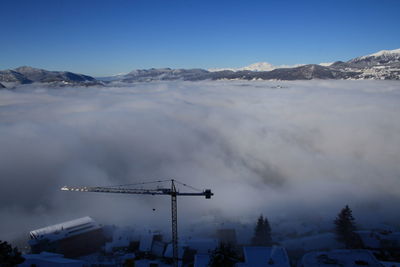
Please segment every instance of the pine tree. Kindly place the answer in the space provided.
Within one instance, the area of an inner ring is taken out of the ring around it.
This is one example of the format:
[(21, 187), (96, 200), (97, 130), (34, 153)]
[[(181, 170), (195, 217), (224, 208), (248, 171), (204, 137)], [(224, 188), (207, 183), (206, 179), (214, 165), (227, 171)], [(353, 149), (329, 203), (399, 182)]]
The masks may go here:
[(238, 253), (234, 247), (231, 244), (227, 243), (222, 243), (211, 253), (210, 258), (210, 260), (208, 266), (213, 267), (232, 267), (239, 261), (238, 257)]
[(271, 246), (272, 245), (271, 228), (269, 222), (267, 218), (266, 217), (264, 221), (264, 225), (265, 233), (264, 238), (267, 246)]
[(267, 218), (264, 219), (263, 215), (259, 215), (261, 216), (258, 218), (254, 232), (254, 235), (252, 239), (252, 245), (259, 246), (270, 246), (272, 243), (271, 232), (271, 228), (269, 222)]
[(346, 248), (359, 248), (363, 247), (361, 239), (355, 231), (356, 229), (355, 220), (352, 214), (352, 211), (347, 204), (344, 209), (343, 208), (334, 221), (335, 227), (336, 240), (340, 242), (345, 244)]

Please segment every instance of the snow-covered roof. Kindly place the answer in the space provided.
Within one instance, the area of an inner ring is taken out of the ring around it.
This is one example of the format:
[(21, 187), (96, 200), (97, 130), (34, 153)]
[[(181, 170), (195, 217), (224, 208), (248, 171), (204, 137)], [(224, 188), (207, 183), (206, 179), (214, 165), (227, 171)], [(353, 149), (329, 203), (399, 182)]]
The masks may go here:
[(357, 233), (360, 237), (361, 238), (363, 243), (366, 248), (379, 248), (381, 247), (380, 236), (379, 234), (374, 232), (375, 231), (357, 231)]
[[(171, 267), (171, 265), (169, 264), (163, 263), (162, 261), (158, 260), (153, 260), (144, 259), (140, 260), (135, 260), (134, 264), (135, 266), (136, 267), (146, 267), (153, 266), (152, 264), (154, 264), (154, 266), (162, 267)], [(178, 263), (178, 267), (180, 267), (182, 266), (182, 262), (180, 260)]]
[(289, 259), (286, 250), (282, 247), (274, 246), (272, 247), (243, 247), (245, 261), (242, 265), (241, 263), (240, 266), (253, 267), (290, 267)]
[(400, 232), (391, 232), (371, 231), (357, 231), (357, 232), (361, 238), (365, 247), (374, 249), (376, 248), (380, 248), (382, 245), (382, 241), (387, 241), (400, 244)]
[(160, 241), (154, 241), (152, 245), (151, 252), (154, 256), (155, 255), (159, 257), (162, 257), (166, 246), (165, 243), (164, 243)]
[[(172, 258), (173, 254), (173, 248), (172, 243), (169, 243), (166, 248), (164, 253), (164, 257), (171, 258)], [(182, 258), (185, 248), (186, 247), (182, 246), (179, 242), (178, 244), (178, 254), (179, 258)]]
[(400, 267), (400, 262), (391, 262), (381, 261), (380, 263), (384, 265), (384, 267)]
[(208, 264), (210, 260), (210, 255), (208, 254), (196, 254), (194, 258), (194, 267), (208, 267)]
[(64, 256), (60, 254), (45, 252), (43, 252), (39, 254), (25, 254), (21, 256), (25, 259), (24, 263), (17, 265), (21, 267), (30, 266), (33, 264), (44, 267), (49, 266), (82, 266), (86, 263), (84, 261), (72, 259), (64, 258)]
[(151, 251), (151, 250), (153, 239), (154, 234), (151, 232), (147, 233), (143, 233), (140, 237), (140, 241), (139, 250), (144, 252), (148, 252)]
[(31, 239), (40, 239), (44, 238), (53, 239), (57, 239), (64, 238), (70, 236), (75, 235), (89, 231), (96, 230), (102, 227), (91, 218), (87, 216), (77, 219), (46, 227), (31, 231), (30, 234)]
[(374, 256), (370, 251), (366, 250), (334, 250), (327, 252), (310, 252), (304, 255), (301, 261), (301, 266), (306, 267), (316, 266), (323, 267), (337, 267), (335, 266), (346, 267), (363, 266), (367, 265), (370, 267), (380, 267), (382, 266), (378, 260)]

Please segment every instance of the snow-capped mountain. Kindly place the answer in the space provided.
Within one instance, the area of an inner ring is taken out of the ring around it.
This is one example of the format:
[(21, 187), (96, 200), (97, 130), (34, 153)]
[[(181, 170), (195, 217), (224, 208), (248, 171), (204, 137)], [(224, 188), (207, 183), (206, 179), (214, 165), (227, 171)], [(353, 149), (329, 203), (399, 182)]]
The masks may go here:
[(345, 62), (338, 61), (333, 63), (328, 63), (312, 64), (293, 66), (273, 66), (272, 64), (265, 62), (256, 63), (242, 68), (214, 69), (210, 70), (194, 69), (171, 69), (167, 68), (163, 69), (135, 70), (122, 77), (119, 81), (126, 82), (161, 80), (175, 80), (179, 79), (192, 81), (210, 79), (210, 80), (231, 79), (254, 80), (260, 79), (263, 80), (298, 80), (321, 79), (385, 79), (400, 80), (400, 49), (394, 50), (385, 50), (369, 55), (355, 58)]
[(64, 71), (50, 71), (42, 69), (35, 68), (27, 66), (23, 66), (12, 70), (8, 70), (0, 71), (0, 82), (7, 87), (12, 87), (16, 85), (22, 84), (37, 83), (50, 83), (53, 85), (87, 85), (98, 84), (97, 80), (90, 76)]
[[(321, 63), (317, 65), (312, 64), (295, 66), (296, 67), (274, 66), (268, 63), (264, 64), (257, 63), (240, 69), (233, 69), (233, 73), (226, 70), (214, 73), (212, 78), (244, 79), (277, 79), (282, 80), (305, 79), (381, 79), (400, 80), (400, 48), (393, 50), (384, 50), (368, 55), (355, 58), (345, 62), (339, 61), (332, 63)], [(264, 65), (265, 69), (274, 68), (266, 71), (261, 70)], [(246, 72), (247, 69), (252, 72)]]
[(305, 64), (287, 65), (274, 65), (267, 62), (258, 62), (247, 66), (239, 68), (219, 68), (209, 69), (207, 70), (211, 72), (224, 71), (255, 71), (259, 72), (264, 71), (270, 71), (275, 69), (284, 68), (291, 68), (301, 66)]
[(276, 68), (276, 67), (271, 64), (267, 62), (258, 62), (260, 63), (255, 63), (248, 66), (244, 67), (238, 70), (260, 71), (270, 71)]
[(328, 63), (312, 64), (292, 66), (275, 66), (269, 63), (265, 62), (256, 63), (242, 68), (212, 69), (208, 70), (198, 69), (173, 69), (167, 68), (159, 69), (135, 70), (116, 79), (114, 77), (113, 81), (124, 82), (135, 82), (161, 80), (186, 80), (193, 81), (211, 79), (209, 80), (232, 79), (255, 80), (298, 80), (321, 79), (389, 79), (400, 80), (400, 65), (399, 49), (388, 51), (382, 51), (374, 54), (356, 58), (345, 62), (338, 61), (333, 63)]
[(180, 69), (162, 68), (142, 69), (134, 70), (129, 73), (95, 79), (89, 76), (69, 72), (55, 71), (50, 71), (28, 67), (20, 67), (16, 69), (0, 71), (0, 79), (1, 85), (8, 87), (15, 85), (37, 82), (60, 86), (67, 85), (97, 85), (105, 83), (124, 83), (169, 80), (188, 80), (186, 81), (233, 79), (252, 80), (299, 80), (322, 79), (377, 79), (400, 80), (400, 49), (393, 50), (384, 50), (368, 55), (355, 58), (345, 62), (339, 61), (332, 63), (309, 64), (305, 65), (287, 66), (284, 65), (276, 66), (266, 62), (255, 63), (242, 68), (232, 69), (215, 69), (211, 70), (199, 69)]
[[(220, 77), (231, 79), (280, 79), (284, 80), (301, 79), (363, 79), (391, 79), (400, 80), (400, 48), (393, 50), (384, 50), (368, 55), (355, 58), (345, 62), (340, 61), (329, 63), (321, 63), (317, 65), (301, 65), (289, 66), (285, 65), (275, 66), (266, 62), (255, 63), (242, 68), (232, 69), (212, 69), (208, 71), (217, 72), (210, 76), (217, 77), (227, 75), (227, 77)], [(268, 73), (247, 73), (244, 71), (259, 72), (270, 72)], [(230, 71), (235, 73), (230, 73)]]
[(5, 71), (0, 71), (0, 82), (4, 83), (5, 84), (13, 84), (11, 83), (20, 84), (24, 84), (31, 83), (33, 82), (20, 73), (14, 70), (3, 70)]
[(326, 67), (328, 67), (334, 63), (335, 62), (322, 62), (324, 63), (319, 63), (318, 65)]
[(400, 49), (396, 49), (394, 50), (383, 50), (379, 51), (379, 52), (364, 56), (359, 57), (352, 60), (350, 61), (355, 61), (364, 60), (368, 58), (377, 58), (391, 60), (395, 59), (399, 60), (400, 58)]
[(64, 71), (48, 71), (43, 69), (39, 69), (27, 66), (23, 66), (13, 70), (21, 74), (28, 79), (34, 82), (52, 82), (56, 81), (73, 82), (79, 82), (92, 81), (96, 80), (93, 77), (85, 75)]
[(270, 71), (275, 69), (278, 68), (278, 67), (271, 64), (272, 63), (264, 62), (258, 62), (241, 68), (228, 68), (212, 69), (208, 69), (208, 71), (214, 72), (219, 71), (223, 71), (227, 70), (232, 71), (240, 71), (244, 70), (255, 71)]
[(330, 67), (334, 69), (339, 69), (345, 71), (350, 71), (358, 73), (355, 78), (358, 79), (391, 79), (400, 80), (400, 49), (396, 49), (394, 50), (383, 50), (373, 54), (368, 55), (355, 58), (345, 62), (340, 61), (333, 63)]
[(144, 69), (134, 70), (127, 74), (120, 77), (119, 81), (126, 82), (137, 82), (157, 80), (179, 80), (179, 79), (192, 81), (199, 80), (204, 80), (209, 78), (209, 71), (202, 69), (179, 69), (161, 68), (157, 69), (154, 68), (150, 69)]

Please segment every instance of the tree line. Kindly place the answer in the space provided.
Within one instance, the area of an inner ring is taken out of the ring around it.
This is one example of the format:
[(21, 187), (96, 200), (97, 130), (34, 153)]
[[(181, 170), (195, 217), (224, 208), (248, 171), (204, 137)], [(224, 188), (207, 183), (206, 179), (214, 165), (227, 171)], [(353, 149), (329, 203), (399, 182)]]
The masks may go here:
[[(335, 229), (334, 227), (335, 239), (342, 244), (348, 249), (356, 249), (363, 248), (363, 244), (360, 236), (356, 233), (357, 227), (351, 210), (347, 204), (338, 214), (334, 221)], [(213, 267), (228, 266), (226, 267), (234, 266), (237, 262), (241, 261), (240, 254), (237, 248), (233, 244), (225, 243), (221, 243), (211, 254), (209, 266)], [(261, 214), (258, 218), (254, 228), (254, 232), (251, 241), (251, 246), (270, 246), (274, 245), (272, 238), (271, 226), (267, 218)]]

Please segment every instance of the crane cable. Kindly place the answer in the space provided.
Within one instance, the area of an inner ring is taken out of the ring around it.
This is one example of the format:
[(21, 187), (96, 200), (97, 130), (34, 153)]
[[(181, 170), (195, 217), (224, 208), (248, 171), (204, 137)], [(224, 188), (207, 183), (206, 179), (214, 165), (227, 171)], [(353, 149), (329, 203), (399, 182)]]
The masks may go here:
[(181, 185), (191, 189), (195, 191), (202, 192), (203, 190), (196, 188), (187, 184), (174, 179), (167, 179), (165, 180), (161, 180), (146, 182), (134, 183), (126, 184), (112, 185), (106, 186), (104, 187), (111, 188), (126, 187), (143, 185), (150, 184), (162, 183), (169, 182), (173, 181)]
[(184, 186), (193, 189), (191, 190), (202, 192), (203, 190), (196, 188), (185, 183), (181, 182), (177, 180), (174, 180), (175, 182)]

